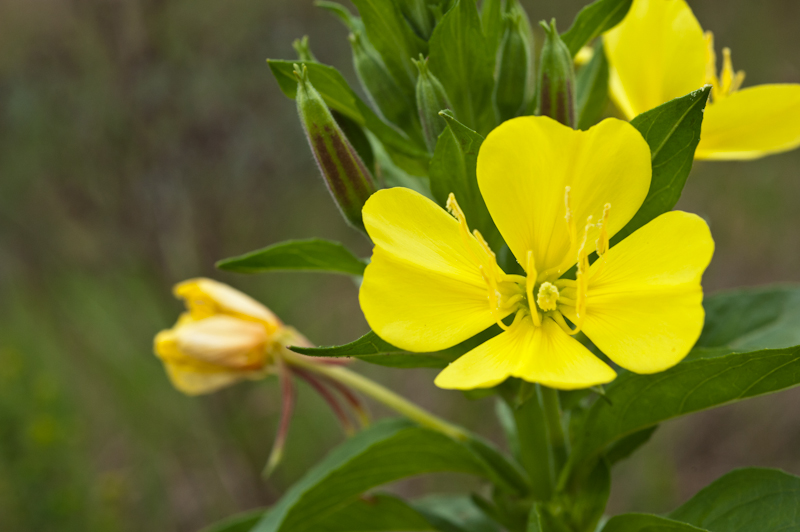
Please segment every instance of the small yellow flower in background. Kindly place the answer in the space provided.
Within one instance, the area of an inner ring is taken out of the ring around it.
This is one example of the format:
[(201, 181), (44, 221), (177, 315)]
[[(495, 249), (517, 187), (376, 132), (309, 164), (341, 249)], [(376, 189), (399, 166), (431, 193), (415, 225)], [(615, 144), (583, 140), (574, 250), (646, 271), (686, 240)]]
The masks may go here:
[(683, 96), (707, 84), (712, 84), (711, 98), (705, 110), (700, 141), (695, 154), (698, 159), (733, 160), (753, 159), (800, 147), (800, 84), (770, 84), (740, 89), (745, 73), (733, 71), (730, 49), (724, 48), (721, 72), (717, 75), (717, 62), (712, 32), (704, 32), (685, 0), (635, 0), (627, 16), (618, 26), (604, 35), (604, 44), (610, 67), (610, 93), (616, 104), (629, 119), (677, 97)]
[(244, 379), (258, 379), (274, 372), (275, 357), (288, 345), (311, 345), (297, 331), (284, 325), (272, 312), (259, 302), (227, 285), (208, 279), (198, 278), (175, 285), (174, 294), (185, 301), (187, 309), (172, 329), (162, 331), (156, 336), (154, 344), (156, 354), (161, 359), (174, 386), (179, 390), (190, 395), (209, 393)]
[[(436, 351), (456, 345), (496, 323), (505, 330), (455, 361), (440, 373), (435, 383), (442, 388), (465, 389), (493, 386), (512, 376), (562, 389), (575, 389), (610, 382), (616, 373), (573, 337), (581, 329), (611, 360), (637, 373), (655, 373), (677, 364), (687, 354), (699, 336), (704, 320), (700, 279), (713, 254), (713, 240), (703, 219), (680, 211), (664, 213), (609, 250), (609, 239), (628, 223), (646, 198), (651, 178), (651, 150), (636, 129), (625, 121), (607, 119), (586, 132), (576, 131), (546, 117), (522, 117), (506, 122), (490, 133), (480, 148), (477, 170), (478, 184), (491, 216), (526, 275), (507, 275), (498, 265), (494, 255), (477, 231), (471, 232), (455, 198), (451, 195), (447, 211), (410, 189), (396, 188), (377, 192), (366, 203), (362, 216), (375, 248), (360, 291), (360, 302), (368, 323), (379, 336), (398, 347), (414, 352)], [(561, 278), (577, 263), (576, 280)], [(588, 256), (596, 250), (601, 257), (590, 266)], [(513, 315), (510, 325), (501, 320)]]

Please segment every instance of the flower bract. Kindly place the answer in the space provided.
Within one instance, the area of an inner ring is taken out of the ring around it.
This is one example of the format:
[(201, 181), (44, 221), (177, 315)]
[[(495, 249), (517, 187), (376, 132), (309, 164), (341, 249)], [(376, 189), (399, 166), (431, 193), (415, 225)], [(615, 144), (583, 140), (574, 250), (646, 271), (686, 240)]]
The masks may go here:
[(635, 0), (624, 21), (604, 35), (604, 44), (610, 67), (610, 93), (620, 110), (630, 119), (670, 100), (687, 94), (707, 84), (712, 86), (710, 101), (705, 109), (700, 142), (695, 153), (695, 158), (720, 160), (751, 159), (800, 147), (800, 84), (769, 84), (741, 89), (745, 73), (734, 71), (729, 48), (723, 49), (722, 70), (718, 74), (713, 35), (703, 31), (686, 0)]
[(154, 341), (155, 354), (162, 360), (172, 383), (179, 390), (190, 395), (208, 393), (243, 379), (263, 377), (272, 371), (275, 356), (288, 344), (304, 345), (308, 343), (298, 332), (286, 326), (265, 306), (232, 287), (209, 279), (199, 278), (180, 283), (174, 288), (175, 295), (185, 301), (187, 309), (173, 328), (159, 332)]
[(504, 331), (454, 361), (435, 380), (439, 387), (463, 389), (493, 386), (512, 376), (562, 389), (582, 388), (613, 381), (616, 372), (574, 337), (581, 330), (616, 364), (638, 373), (653, 373), (676, 365), (688, 352), (703, 329), (701, 277), (713, 254), (713, 243), (706, 223), (695, 215), (677, 211), (664, 213), (611, 248), (609, 240), (633, 218), (649, 191), (651, 176), (650, 149), (636, 129), (626, 122), (610, 118), (585, 132), (575, 131), (545, 116), (510, 119), (489, 134), (481, 146), (477, 166), (478, 185), (492, 218), (525, 274), (505, 273), (478, 231), (472, 231), (452, 194), (445, 210), (416, 192), (401, 187), (379, 191), (368, 200), (363, 211), (364, 224), (375, 246), (360, 292), (360, 302), (368, 323), (384, 340), (412, 352), (430, 352), (452, 347), (497, 323)]

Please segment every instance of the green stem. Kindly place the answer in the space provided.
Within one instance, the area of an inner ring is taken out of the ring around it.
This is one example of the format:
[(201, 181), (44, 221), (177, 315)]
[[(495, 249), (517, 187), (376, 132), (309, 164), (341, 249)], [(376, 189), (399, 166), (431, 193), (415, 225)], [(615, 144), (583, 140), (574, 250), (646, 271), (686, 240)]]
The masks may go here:
[(288, 363), (325, 376), (366, 395), (425, 427), (435, 430), (459, 441), (464, 441), (469, 438), (468, 434), (462, 429), (430, 413), (409, 401), (405, 398), (383, 386), (369, 379), (342, 366), (330, 365), (312, 361), (307, 358), (292, 353), (292, 355), (284, 355)]
[(567, 454), (566, 441), (562, 419), (558, 391), (544, 386), (540, 386), (544, 412), (546, 419), (548, 432), (553, 455), (556, 474), (563, 468), (567, 460)]
[(520, 447), (520, 460), (522, 465), (528, 473), (532, 484), (531, 493), (536, 500), (547, 501), (552, 498), (555, 481), (555, 472), (554, 461), (547, 426), (547, 421), (540, 392), (536, 389), (539, 385), (534, 385), (534, 393), (520, 404), (515, 397), (505, 397), (513, 411)]

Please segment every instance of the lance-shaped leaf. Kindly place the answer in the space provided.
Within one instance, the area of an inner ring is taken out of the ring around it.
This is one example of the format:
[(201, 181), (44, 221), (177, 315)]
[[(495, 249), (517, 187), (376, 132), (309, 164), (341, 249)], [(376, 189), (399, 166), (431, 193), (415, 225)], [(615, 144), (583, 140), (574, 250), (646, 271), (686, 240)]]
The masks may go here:
[(414, 86), (416, 69), (410, 59), (415, 58), (420, 54), (427, 54), (427, 49), (425, 41), (418, 37), (406, 20), (396, 2), (392, 0), (352, 0), (358, 10), (365, 26), (368, 39), (380, 55), (388, 69), (399, 85), (412, 102), (414, 97)]
[(328, 522), (330, 516), (358, 499), (366, 490), (410, 476), (439, 472), (452, 472), (474, 475), (504, 484), (504, 480), (482, 457), (471, 449), (470, 442), (458, 442), (433, 430), (422, 428), (406, 420), (393, 419), (379, 422), (340, 445), (290, 489), (262, 520), (253, 528), (253, 532), (307, 532), (319, 530), (319, 523)]
[(289, 270), (312, 271), (320, 271), (358, 276), (362, 275), (366, 264), (355, 256), (340, 243), (319, 239), (285, 241), (265, 248), (217, 262), (218, 269), (240, 273), (259, 273), (271, 271), (285, 271)]
[(415, 64), (419, 71), (416, 88), (416, 103), (424, 138), (430, 152), (433, 153), (438, 139), (447, 124), (439, 114), (442, 110), (451, 110), (452, 106), (445, 90), (441, 83), (429, 70), (426, 58), (421, 57)]
[(571, 459), (574, 464), (598, 454), (616, 440), (669, 419), (732, 402), (789, 388), (800, 384), (800, 346), (790, 348), (726, 354), (704, 353), (698, 358), (691, 358), (664, 372), (651, 375), (622, 374), (606, 388), (606, 400), (598, 400), (592, 405)]
[(443, 368), (462, 355), (499, 333), (499, 327), (493, 327), (455, 346), (442, 351), (429, 353), (416, 353), (405, 351), (390, 344), (371, 331), (353, 342), (340, 346), (312, 348), (296, 346), (290, 346), (291, 350), (308, 356), (331, 357), (351, 357), (378, 365), (401, 368), (413, 368), (420, 367)]
[(436, 494), (412, 501), (411, 505), (425, 516), (427, 520), (439, 530), (445, 532), (500, 532), (500, 526), (486, 515), (475, 503), (471, 496), (465, 495)]
[(800, 531), (800, 478), (778, 470), (750, 468), (734, 471), (723, 476), (699, 492), (687, 502), (669, 515), (670, 518), (714, 532), (795, 532)]
[(258, 521), (265, 515), (268, 510), (264, 509), (257, 509), (244, 512), (230, 516), (218, 522), (204, 528), (199, 532), (249, 532)]
[(608, 87), (609, 75), (608, 62), (602, 45), (596, 46), (591, 60), (578, 71), (576, 78), (577, 91), (576, 99), (578, 118), (578, 129), (585, 130), (598, 122), (608, 102)]
[(631, 121), (632, 125), (637, 128), (650, 146), (653, 168), (650, 189), (641, 207), (628, 224), (612, 238), (612, 245), (618, 242), (661, 214), (672, 209), (678, 201), (692, 167), (695, 149), (699, 142), (704, 109), (710, 92), (711, 86), (706, 86), (685, 96), (672, 100), (638, 116)]
[[(310, 79), (326, 103), (332, 110), (337, 111), (365, 127), (383, 143), (395, 164), (414, 175), (426, 175), (429, 156), (423, 145), (415, 142), (385, 122), (362, 100), (351, 89), (342, 75), (333, 67), (313, 62), (302, 63), (308, 70)], [(288, 98), (295, 99), (297, 94), (297, 83), (293, 73), (295, 61), (268, 60), (268, 64), (282, 91)]]
[(481, 23), (474, 0), (457, 0), (435, 28), (430, 41), (430, 69), (442, 83), (453, 105), (455, 116), (467, 126), (483, 134), (487, 134), (496, 124), (491, 99), (493, 84), (492, 60), (481, 27)]
[(609, 520), (603, 528), (601, 532), (712, 532), (688, 524), (651, 514), (624, 514), (613, 517)]
[(494, 70), (494, 65), (500, 44), (504, 33), (503, 8), (504, 0), (484, 0), (481, 6), (481, 21), (483, 33), (485, 37), (488, 51), (492, 65), (492, 70)]
[(492, 248), (497, 252), (502, 243), (499, 233), (494, 224), (478, 187), (476, 172), (477, 158), (480, 146), (484, 137), (457, 121), (449, 111), (439, 113), (448, 126), (439, 137), (429, 169), (431, 190), (437, 202), (444, 207), (450, 193), (453, 193), (464, 212), (468, 223), (472, 229), (477, 228)]
[(561, 37), (573, 56), (584, 46), (604, 32), (609, 30), (622, 21), (630, 8), (633, 0), (598, 0), (583, 8), (578, 14), (572, 25)]
[(800, 285), (777, 285), (772, 286), (734, 290), (716, 294), (704, 303), (707, 315), (706, 322), (696, 347), (709, 348), (728, 347), (739, 351), (768, 348), (782, 348), (800, 344)]

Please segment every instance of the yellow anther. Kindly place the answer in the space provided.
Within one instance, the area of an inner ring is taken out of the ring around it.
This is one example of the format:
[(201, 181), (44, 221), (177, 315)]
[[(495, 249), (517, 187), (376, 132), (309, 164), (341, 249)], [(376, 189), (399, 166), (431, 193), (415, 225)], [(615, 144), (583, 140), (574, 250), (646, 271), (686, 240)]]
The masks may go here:
[(480, 264), (479, 269), (488, 287), (488, 295), (490, 312), (498, 325), (504, 330), (508, 330), (508, 327), (503, 322), (500, 314), (498, 293), (496, 280), (494, 279), (492, 275), (487, 275), (483, 266)]
[(578, 329), (580, 329), (584, 315), (586, 304), (586, 294), (588, 286), (587, 272), (589, 267), (588, 254), (586, 247), (589, 230), (595, 225), (590, 222), (592, 222), (592, 216), (588, 216), (583, 239), (578, 252), (576, 283), (577, 287), (576, 294), (576, 314), (579, 320)]
[(570, 245), (574, 244), (576, 236), (575, 224), (572, 216), (570, 196), (571, 192), (571, 187), (566, 185), (565, 190), (565, 212), (566, 210), (565, 218), (567, 225), (570, 242)]
[(525, 267), (527, 275), (526, 280), (526, 294), (531, 314), (531, 318), (535, 325), (540, 326), (541, 322), (538, 312), (535, 306), (533, 295), (537, 274), (533, 253), (530, 249), (527, 253), (526, 262), (526, 267)]
[(609, 237), (607, 228), (610, 210), (611, 206), (610, 203), (605, 203), (601, 221), (598, 223), (599, 231), (598, 239), (596, 241), (596, 248), (598, 255), (602, 257), (608, 250), (609, 246)]
[(473, 229), (473, 234), (476, 239), (483, 249), (488, 255), (494, 259), (496, 259), (496, 255), (491, 249), (485, 239), (483, 238), (481, 233), (477, 229)]
[(556, 310), (559, 297), (559, 292), (556, 286), (548, 282), (543, 282), (539, 289), (536, 302), (539, 308), (544, 312)]
[(460, 223), (465, 222), (465, 217), (463, 211), (458, 204), (455, 197), (454, 193), (451, 192), (448, 197), (446, 204), (447, 209), (456, 219)]
[(712, 90), (711, 97), (712, 101), (718, 101), (726, 97), (740, 89), (746, 75), (743, 71), (735, 72), (733, 68), (731, 57), (731, 52), (729, 48), (723, 48), (723, 63), (719, 76), (717, 75), (716, 52), (715, 54), (713, 33), (708, 30), (705, 34), (707, 49), (706, 76), (706, 83), (712, 84)]

